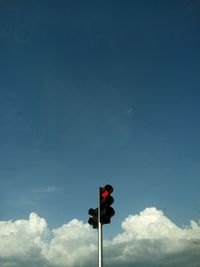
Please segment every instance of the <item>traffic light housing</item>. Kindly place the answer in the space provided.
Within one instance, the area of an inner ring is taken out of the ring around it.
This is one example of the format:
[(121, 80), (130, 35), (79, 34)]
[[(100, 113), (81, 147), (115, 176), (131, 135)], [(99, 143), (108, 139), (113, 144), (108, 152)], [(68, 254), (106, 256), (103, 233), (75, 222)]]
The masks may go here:
[(89, 218), (88, 223), (93, 226), (93, 229), (98, 229), (98, 208), (94, 209), (90, 208), (88, 212), (88, 214), (92, 216), (92, 217)]
[(100, 220), (101, 224), (109, 224), (110, 222), (111, 217), (114, 216), (115, 212), (113, 208), (111, 207), (112, 203), (113, 205), (114, 199), (111, 195), (113, 191), (113, 187), (111, 185), (107, 185), (103, 188), (100, 188), (100, 198), (99, 202), (100, 206)]
[[(104, 187), (100, 187), (99, 190), (99, 201), (98, 206), (96, 209), (90, 208), (88, 212), (89, 215), (91, 216), (88, 221), (89, 224), (92, 225), (93, 229), (98, 229), (99, 225), (99, 219), (102, 226), (104, 224), (109, 224), (112, 216), (114, 216), (115, 212), (113, 208), (111, 207), (112, 203), (113, 205), (114, 199), (111, 195), (113, 191), (113, 187), (111, 185), (107, 185)], [(99, 216), (100, 218), (97, 217)]]

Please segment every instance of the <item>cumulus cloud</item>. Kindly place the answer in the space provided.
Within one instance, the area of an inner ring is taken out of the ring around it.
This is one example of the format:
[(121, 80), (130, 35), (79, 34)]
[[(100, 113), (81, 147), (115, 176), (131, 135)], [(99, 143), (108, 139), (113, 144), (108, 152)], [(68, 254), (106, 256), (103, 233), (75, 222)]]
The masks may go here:
[(200, 225), (193, 221), (190, 222), (190, 226), (183, 228), (177, 226), (166, 217), (164, 216), (163, 212), (158, 210), (155, 208), (147, 208), (138, 215), (131, 215), (124, 220), (122, 224), (123, 233), (119, 234), (111, 241), (109, 246), (112, 247), (113, 251), (118, 251), (118, 253), (111, 261), (117, 265), (123, 263), (123, 266), (165, 266), (176, 267), (180, 266), (185, 267), (193, 266), (200, 267)]
[[(142, 267), (200, 267), (200, 224), (196, 222), (191, 221), (189, 226), (182, 228), (179, 227), (169, 220), (161, 211), (154, 208), (147, 208), (136, 215), (129, 215), (122, 223), (122, 232), (117, 235), (111, 240), (104, 240), (104, 260), (109, 267), (116, 266), (131, 267), (129, 266)], [(0, 221), (0, 266), (5, 267), (31, 267), (35, 266), (46, 267), (88, 267), (97, 265), (97, 231), (91, 229), (87, 223), (75, 219), (56, 229), (50, 229), (45, 219), (39, 217), (36, 213), (31, 213), (28, 220), (6, 221)]]

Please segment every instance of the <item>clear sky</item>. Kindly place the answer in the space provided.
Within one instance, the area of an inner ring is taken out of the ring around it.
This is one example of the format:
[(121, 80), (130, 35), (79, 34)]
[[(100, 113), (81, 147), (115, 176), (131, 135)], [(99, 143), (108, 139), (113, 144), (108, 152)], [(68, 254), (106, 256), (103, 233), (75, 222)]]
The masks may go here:
[(120, 231), (122, 221), (130, 214), (136, 214), (148, 207), (154, 207), (161, 211), (178, 226), (188, 225), (191, 219), (198, 221), (200, 217), (200, 202), (199, 198), (200, 178), (200, 32), (200, 4), (198, 0), (138, 1), (89, 1), (5, 0), (0, 2), (0, 197), (0, 221), (26, 219), (33, 211), (47, 220), (50, 227), (58, 227), (75, 218), (86, 223), (88, 219), (88, 208), (96, 208), (97, 188), (110, 182), (114, 188), (115, 208), (116, 214), (112, 221), (112, 226), (106, 226), (106, 235), (113, 235)]

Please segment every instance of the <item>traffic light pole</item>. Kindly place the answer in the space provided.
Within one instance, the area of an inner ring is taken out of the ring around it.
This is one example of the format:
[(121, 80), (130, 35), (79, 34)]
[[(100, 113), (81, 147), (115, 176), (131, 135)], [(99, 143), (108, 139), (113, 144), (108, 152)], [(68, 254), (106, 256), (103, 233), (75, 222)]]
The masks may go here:
[(101, 215), (100, 206), (100, 198), (101, 188), (99, 188), (98, 195), (98, 255), (99, 267), (103, 267), (103, 246), (102, 231), (102, 225), (100, 219), (100, 213)]
[(112, 196), (111, 195), (113, 191), (113, 187), (108, 184), (103, 187), (99, 187), (98, 194), (98, 207), (94, 209), (92, 208), (89, 209), (88, 213), (91, 217), (89, 218), (88, 223), (93, 226), (93, 229), (98, 229), (98, 267), (103, 267), (103, 225), (106, 224), (110, 224), (110, 220), (113, 215), (114, 217), (115, 212), (113, 208), (110, 206), (113, 204), (114, 200)]

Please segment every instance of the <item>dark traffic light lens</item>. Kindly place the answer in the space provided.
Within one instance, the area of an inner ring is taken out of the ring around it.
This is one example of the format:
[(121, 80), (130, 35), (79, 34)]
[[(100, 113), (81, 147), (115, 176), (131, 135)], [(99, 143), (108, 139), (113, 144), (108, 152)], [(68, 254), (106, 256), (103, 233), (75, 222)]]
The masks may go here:
[(93, 218), (89, 218), (88, 222), (91, 226), (93, 223)]
[(105, 202), (107, 205), (112, 205), (114, 201), (113, 197), (109, 195), (109, 196), (106, 197)]
[(106, 212), (106, 215), (110, 217), (113, 217), (115, 213), (114, 209), (111, 207), (109, 207)]
[(98, 216), (98, 208), (94, 209), (90, 208), (88, 212), (89, 215), (94, 216)]
[(98, 228), (98, 224), (97, 220), (96, 220), (93, 218), (89, 218), (88, 223), (93, 226), (93, 229), (97, 229)]

